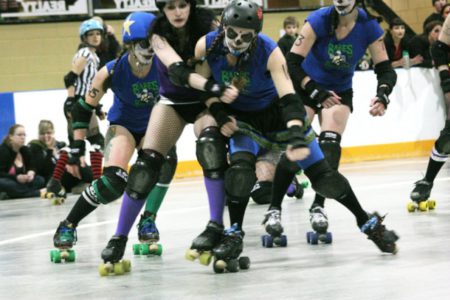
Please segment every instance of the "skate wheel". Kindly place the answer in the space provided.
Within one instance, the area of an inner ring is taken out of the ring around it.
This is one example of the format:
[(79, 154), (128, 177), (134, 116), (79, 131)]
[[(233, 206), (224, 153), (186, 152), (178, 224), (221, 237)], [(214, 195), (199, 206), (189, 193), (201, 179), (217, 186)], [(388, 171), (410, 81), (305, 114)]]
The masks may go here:
[(410, 213), (415, 211), (416, 210), (416, 206), (414, 202), (410, 201), (407, 205), (407, 209), (409, 213), (410, 211)]
[(307, 181), (303, 181), (303, 183), (302, 181), (300, 185), (302, 186), (303, 190), (304, 189), (308, 188), (309, 184), (309, 182)]
[(239, 263), (237, 259), (232, 259), (228, 261), (227, 264), (226, 268), (229, 272), (234, 273), (239, 271)]
[(185, 258), (190, 261), (194, 261), (195, 259), (199, 257), (199, 254), (196, 250), (192, 249), (188, 249), (185, 254)]
[(140, 244), (133, 244), (132, 250), (134, 255), (139, 255), (140, 253)]
[(114, 274), (119, 275), (123, 275), (125, 273), (124, 266), (122, 263), (123, 262), (118, 262), (113, 265), (113, 270)]
[(286, 247), (287, 245), (287, 237), (286, 235), (282, 235), (279, 237), (274, 239), (274, 240), (278, 246), (282, 247)]
[(162, 255), (162, 245), (160, 244), (153, 244), (149, 246), (150, 252), (152, 254), (160, 256)]
[(243, 270), (245, 270), (250, 268), (250, 264), (251, 264), (249, 257), (244, 256), (239, 258), (239, 268)]
[(434, 200), (428, 200), (428, 208), (431, 210), (435, 209), (436, 205), (436, 201)]
[(294, 195), (296, 199), (302, 199), (302, 198), (304, 194), (304, 188), (300, 185), (299, 184), (298, 189), (295, 194), (296, 195)]
[(272, 236), (268, 235), (263, 235), (262, 237), (261, 235), (262, 242), (262, 246), (266, 248), (272, 248), (273, 246), (273, 240)]
[(332, 242), (332, 234), (331, 232), (327, 232), (326, 234), (325, 243), (327, 244), (331, 244)]
[(150, 253), (149, 245), (147, 244), (140, 244), (140, 254), (143, 255), (149, 255)]
[(428, 209), (428, 201), (423, 201), (419, 203), (419, 210), (423, 212), (423, 211), (427, 211)]
[(130, 272), (131, 268), (131, 262), (128, 260), (123, 260), (122, 262), (123, 268), (125, 272)]
[(207, 266), (210, 264), (212, 257), (212, 255), (210, 251), (205, 251), (199, 256), (199, 260), (200, 264)]
[(317, 245), (318, 243), (318, 236), (316, 232), (307, 232), (307, 242), (312, 245)]
[(103, 277), (103, 276), (107, 276), (109, 273), (109, 267), (105, 264), (101, 264), (100, 266), (99, 264), (98, 272), (99, 270), (99, 275)]
[(215, 260), (213, 264), (213, 269), (216, 274), (220, 274), (224, 272), (226, 265), (226, 263), (224, 261), (220, 260)]
[(56, 263), (61, 263), (61, 255), (60, 250), (54, 250), (53, 253), (53, 262)]

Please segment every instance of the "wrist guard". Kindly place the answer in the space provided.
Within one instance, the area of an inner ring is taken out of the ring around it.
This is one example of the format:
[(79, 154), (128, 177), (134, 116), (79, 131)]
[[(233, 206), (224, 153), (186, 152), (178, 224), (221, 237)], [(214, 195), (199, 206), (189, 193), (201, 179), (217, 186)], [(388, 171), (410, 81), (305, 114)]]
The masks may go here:
[(389, 87), (383, 86), (379, 87), (378, 87), (376, 96), (378, 99), (374, 102), (377, 103), (382, 103), (385, 107), (386, 110), (390, 101), (388, 95), (389, 89), (390, 91)]
[(225, 104), (224, 104), (220, 102), (213, 102), (209, 107), (209, 111), (216, 121), (218, 125), (219, 129), (225, 124), (231, 121), (231, 120), (227, 113), (225, 109)]
[(317, 107), (321, 107), (321, 103), (325, 101), (327, 98), (331, 96), (330, 92), (319, 87), (315, 81), (311, 80), (305, 85), (305, 90), (309, 97), (316, 102), (317, 106)]
[(450, 92), (450, 75), (449, 70), (443, 70), (439, 72), (440, 81), (440, 85), (444, 94)]

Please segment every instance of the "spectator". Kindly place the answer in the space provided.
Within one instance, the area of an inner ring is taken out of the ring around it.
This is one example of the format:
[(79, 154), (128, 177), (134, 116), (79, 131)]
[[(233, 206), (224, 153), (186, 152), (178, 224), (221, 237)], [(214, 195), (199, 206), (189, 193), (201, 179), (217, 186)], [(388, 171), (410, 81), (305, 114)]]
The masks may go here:
[(408, 51), (408, 38), (405, 36), (406, 32), (405, 23), (399, 18), (394, 18), (389, 25), (389, 30), (386, 34), (384, 40), (388, 56), (391, 63), (394, 68), (406, 66), (410, 66), (419, 64), (423, 62), (423, 58), (420, 54), (416, 56), (409, 60), (409, 62), (405, 61), (403, 55), (405, 51)]
[(298, 35), (299, 22), (296, 18), (292, 16), (287, 16), (289, 17), (286, 17), (283, 23), (283, 28), (285, 32), (285, 35), (279, 39), (278, 44), (279, 47), (283, 53), (285, 57), (289, 52), (292, 47), (292, 46)]
[(450, 12), (450, 4), (445, 4), (442, 8), (440, 14), (441, 12), (442, 19), (445, 20), (446, 20), (446, 19)]
[(430, 52), (430, 47), (433, 42), (437, 41), (440, 32), (442, 28), (442, 22), (438, 21), (432, 21), (426, 25), (425, 31), (423, 34), (416, 36), (412, 38), (409, 44), (409, 53), (410, 57), (415, 57), (420, 54), (423, 58), (423, 62), (415, 66), (427, 68), (432, 68), (433, 66), (432, 60)]
[(91, 19), (98, 21), (102, 25), (104, 29), (104, 33), (101, 44), (96, 48), (96, 53), (100, 60), (98, 69), (100, 69), (108, 62), (112, 60), (116, 59), (121, 51), (121, 47), (119, 43), (114, 34), (114, 30), (112, 26), (105, 24), (104, 20), (100, 16), (96, 16)]
[(0, 199), (16, 198), (39, 197), (41, 190), (43, 193), (46, 189), (39, 190), (45, 186), (44, 178), (36, 174), (34, 166), (32, 165), (31, 154), (28, 147), (25, 146), (25, 140), (26, 136), (25, 129), (22, 125), (16, 124), (9, 129), (8, 135), (4, 138), (3, 142), (0, 146)]
[(432, 0), (432, 3), (435, 9), (435, 12), (434, 12), (429, 16), (426, 18), (423, 24), (423, 29), (425, 32), (425, 28), (427, 24), (433, 21), (440, 21), (441, 23), (446, 19), (442, 18), (442, 16), (441, 11), (444, 5), (447, 4), (447, 0)]

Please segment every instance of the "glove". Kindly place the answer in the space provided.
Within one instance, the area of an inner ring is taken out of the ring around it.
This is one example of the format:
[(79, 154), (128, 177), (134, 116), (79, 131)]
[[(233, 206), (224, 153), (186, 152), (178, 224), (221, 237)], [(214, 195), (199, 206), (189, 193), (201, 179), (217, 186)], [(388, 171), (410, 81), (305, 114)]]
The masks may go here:
[(221, 84), (215, 81), (215, 80), (211, 78), (209, 79), (208, 79), (204, 86), (204, 90), (213, 96), (219, 97), (220, 98), (223, 94), (223, 93), (227, 88), (227, 86), (223, 84)]
[(79, 163), (81, 157), (85, 155), (85, 150), (86, 144), (84, 140), (75, 140), (71, 143), (70, 148), (70, 157), (68, 163), (73, 165)]
[(225, 105), (223, 103), (219, 102), (213, 102), (209, 107), (209, 111), (216, 121), (218, 125), (219, 129), (225, 124), (231, 121), (231, 120), (227, 113), (225, 109)]
[(317, 107), (321, 107), (321, 103), (331, 96), (330, 92), (321, 88), (312, 80), (310, 80), (305, 86), (305, 90), (309, 97), (317, 103)]
[(294, 149), (309, 147), (305, 139), (304, 129), (297, 125), (295, 125), (288, 128), (289, 138), (289, 145), (293, 147), (291, 148)]
[(439, 72), (439, 76), (441, 81), (440, 83), (443, 93), (445, 94), (449, 92), (450, 92), (450, 75), (449, 70), (443, 70)]
[(376, 96), (378, 99), (374, 102), (377, 103), (382, 103), (385, 107), (386, 110), (390, 101), (388, 97), (389, 91), (390, 90), (389, 87), (385, 86), (382, 86), (378, 87)]

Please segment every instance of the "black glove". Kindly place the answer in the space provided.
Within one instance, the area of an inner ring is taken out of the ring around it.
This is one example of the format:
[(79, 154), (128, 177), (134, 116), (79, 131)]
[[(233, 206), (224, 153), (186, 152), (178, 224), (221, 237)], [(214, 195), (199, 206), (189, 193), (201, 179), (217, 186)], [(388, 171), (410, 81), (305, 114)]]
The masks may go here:
[(223, 94), (223, 93), (227, 88), (227, 86), (223, 84), (221, 84), (215, 81), (215, 80), (211, 78), (209, 79), (208, 79), (204, 86), (204, 90), (212, 96), (210, 97), (218, 97), (220, 98)]
[(390, 88), (386, 86), (381, 86), (379, 87), (378, 87), (376, 96), (378, 99), (374, 102), (377, 103), (382, 103), (384, 106), (386, 110), (390, 101), (388, 96)]
[(323, 89), (317, 85), (315, 81), (311, 80), (305, 85), (305, 90), (309, 97), (316, 102), (317, 106), (317, 107), (321, 107), (321, 103), (331, 96), (331, 93), (328, 91)]
[(440, 84), (444, 95), (449, 92), (450, 92), (450, 75), (449, 70), (443, 70), (439, 72), (439, 76), (441, 81)]
[(71, 151), (70, 150), (70, 155), (68, 163), (73, 165), (75, 164), (79, 164), (80, 158), (81, 157), (85, 155), (85, 150), (86, 144), (84, 140), (75, 140), (71, 143), (70, 147)]
[(225, 109), (225, 104), (220, 102), (213, 102), (209, 107), (209, 111), (216, 121), (218, 125), (219, 129), (225, 124), (231, 121), (231, 119), (228, 115)]
[(289, 136), (289, 145), (292, 146), (292, 149), (305, 148), (309, 147), (305, 139), (304, 129), (298, 125), (295, 125), (288, 128)]

